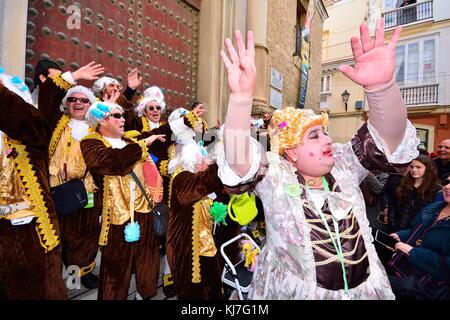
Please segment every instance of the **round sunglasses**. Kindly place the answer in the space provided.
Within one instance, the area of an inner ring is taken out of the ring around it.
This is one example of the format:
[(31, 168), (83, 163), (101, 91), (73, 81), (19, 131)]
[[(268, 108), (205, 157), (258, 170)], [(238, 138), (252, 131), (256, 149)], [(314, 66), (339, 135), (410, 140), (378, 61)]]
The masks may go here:
[(150, 111), (158, 110), (159, 112), (161, 109), (161, 107), (159, 106), (149, 106), (146, 108)]

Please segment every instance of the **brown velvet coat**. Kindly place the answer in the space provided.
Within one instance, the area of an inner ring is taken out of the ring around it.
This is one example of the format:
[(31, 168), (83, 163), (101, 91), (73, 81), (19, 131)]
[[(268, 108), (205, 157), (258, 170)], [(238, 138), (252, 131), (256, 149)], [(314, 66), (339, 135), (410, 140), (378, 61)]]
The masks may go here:
[[(61, 249), (59, 245), (53, 248), (47, 248), (48, 252), (40, 243), (42, 239), (37, 230), (36, 218), (28, 225), (12, 226), (9, 220), (0, 219), (0, 299), (67, 299), (67, 293), (61, 277)], [(49, 130), (40, 112), (32, 106), (0, 84), (0, 128), (9, 138), (17, 140), (24, 145), (38, 184), (42, 192), (43, 199), (47, 210), (53, 236), (57, 237), (57, 243), (59, 243), (59, 228), (57, 216), (54, 207), (49, 186), (48, 157)]]
[[(144, 299), (150, 298), (157, 293), (157, 281), (159, 270), (159, 239), (153, 232), (153, 220), (150, 213), (135, 213), (135, 221), (138, 221), (141, 227), (141, 235), (138, 241), (130, 243), (124, 240), (124, 230), (126, 223), (122, 225), (111, 225), (108, 235), (108, 243), (102, 250), (102, 259), (100, 271), (100, 280), (98, 298), (102, 300), (126, 300), (132, 272), (136, 272), (137, 290)], [(109, 148), (99, 139), (87, 138), (81, 142), (81, 149), (87, 166), (91, 173), (103, 200), (103, 180), (105, 175), (114, 176), (124, 176), (130, 173), (142, 157), (142, 147), (136, 143), (130, 143), (122, 149)]]
[[(91, 272), (95, 266), (95, 260), (98, 250), (98, 240), (100, 232), (99, 216), (101, 207), (101, 199), (96, 193), (94, 196), (94, 207), (81, 209), (67, 216), (59, 216), (61, 231), (62, 252), (63, 261), (66, 266), (77, 265), (81, 270), (81, 276)], [(38, 105), (49, 126), (53, 140), (55, 137), (57, 125), (64, 114), (60, 111), (60, 106), (63, 99), (67, 92), (67, 88), (72, 87), (69, 83), (64, 81), (58, 74), (59, 82), (63, 83), (64, 87), (58, 86), (52, 78), (48, 78), (45, 82), (40, 85)]]
[(171, 193), (169, 223), (168, 227), (166, 247), (169, 264), (173, 275), (178, 299), (221, 299), (222, 295), (221, 290), (222, 286), (221, 275), (223, 268), (223, 259), (220, 253), (220, 245), (237, 234), (236, 224), (234, 224), (227, 219), (227, 226), (220, 226), (216, 227), (215, 243), (216, 243), (217, 252), (214, 257), (200, 257), (201, 283), (192, 283), (192, 231), (193, 205), (198, 201), (204, 198), (209, 194), (214, 192), (219, 196), (222, 192), (223, 186), (217, 174), (218, 166), (214, 164), (208, 167), (205, 171), (194, 174), (187, 171), (181, 172), (173, 179)]

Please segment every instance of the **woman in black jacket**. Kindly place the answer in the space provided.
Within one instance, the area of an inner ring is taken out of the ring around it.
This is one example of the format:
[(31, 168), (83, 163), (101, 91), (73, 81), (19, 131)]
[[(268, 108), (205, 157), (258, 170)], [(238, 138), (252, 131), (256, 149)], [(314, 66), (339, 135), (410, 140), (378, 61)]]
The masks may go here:
[(406, 229), (421, 209), (434, 200), (440, 188), (439, 180), (436, 175), (436, 171), (432, 161), (427, 155), (420, 155), (412, 161), (408, 172), (401, 180), (390, 177), (387, 182), (384, 191), (387, 197), (387, 203), (384, 204), (383, 209), (384, 213), (387, 213), (388, 232), (394, 232), (401, 229)]

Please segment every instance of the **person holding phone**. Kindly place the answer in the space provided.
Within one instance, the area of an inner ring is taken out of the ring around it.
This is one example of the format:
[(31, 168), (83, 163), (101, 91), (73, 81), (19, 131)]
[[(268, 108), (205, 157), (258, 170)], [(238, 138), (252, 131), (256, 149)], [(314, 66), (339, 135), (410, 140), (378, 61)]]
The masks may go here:
[(419, 299), (450, 299), (450, 291), (449, 287), (450, 279), (450, 182), (449, 177), (443, 183), (442, 192), (443, 200), (438, 196), (436, 201), (423, 208), (413, 221), (408, 229), (398, 231), (389, 235), (398, 241), (394, 248), (397, 253), (406, 255), (407, 261), (411, 266), (408, 270), (414, 271), (404, 277), (388, 276), (394, 293), (398, 298)]

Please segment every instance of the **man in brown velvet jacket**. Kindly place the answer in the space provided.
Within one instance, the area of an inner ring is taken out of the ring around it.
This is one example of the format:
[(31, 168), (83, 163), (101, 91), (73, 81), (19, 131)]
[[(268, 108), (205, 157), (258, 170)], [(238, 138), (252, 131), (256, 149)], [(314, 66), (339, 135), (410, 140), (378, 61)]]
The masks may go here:
[(74, 72), (63, 72), (56, 70), (40, 85), (39, 96), (39, 108), (47, 122), (51, 132), (51, 136), (49, 148), (49, 158), (50, 184), (52, 188), (74, 179), (83, 179), (87, 190), (92, 194), (93, 204), (67, 215), (60, 215), (59, 219), (61, 230), (62, 258), (66, 267), (75, 266), (79, 269), (77, 276), (81, 277), (81, 282), (83, 286), (90, 289), (98, 287), (98, 279), (92, 272), (96, 264), (95, 260), (98, 250), (98, 239), (100, 231), (100, 227), (98, 219), (101, 205), (100, 200), (93, 184), (91, 175), (87, 173), (79, 145), (81, 139), (89, 133), (89, 126), (84, 120), (88, 107), (97, 100), (91, 90), (82, 86), (74, 86), (78, 80), (95, 80), (105, 69), (101, 66), (92, 62)]
[(106, 102), (96, 102), (89, 108), (86, 119), (96, 131), (82, 140), (81, 148), (86, 165), (92, 175), (101, 195), (103, 205), (102, 212), (102, 223), (99, 243), (102, 247), (98, 300), (125, 300), (127, 296), (131, 274), (136, 273), (136, 289), (144, 299), (149, 299), (157, 293), (157, 282), (159, 271), (159, 243), (158, 238), (153, 231), (153, 222), (151, 213), (154, 203), (149, 203), (134, 178), (129, 175), (133, 170), (146, 192), (152, 196), (152, 190), (145, 182), (145, 165), (153, 163), (147, 152), (147, 146), (157, 139), (164, 140), (162, 136), (155, 135), (141, 140), (138, 131), (124, 133), (123, 109), (119, 105)]
[(19, 78), (0, 74), (0, 159), (0, 299), (67, 299), (67, 294), (61, 274), (61, 248), (59, 244), (59, 230), (58, 221), (51, 196), (48, 174), (48, 155), (49, 133), (41, 113), (31, 105), (32, 101), (26, 85)]

